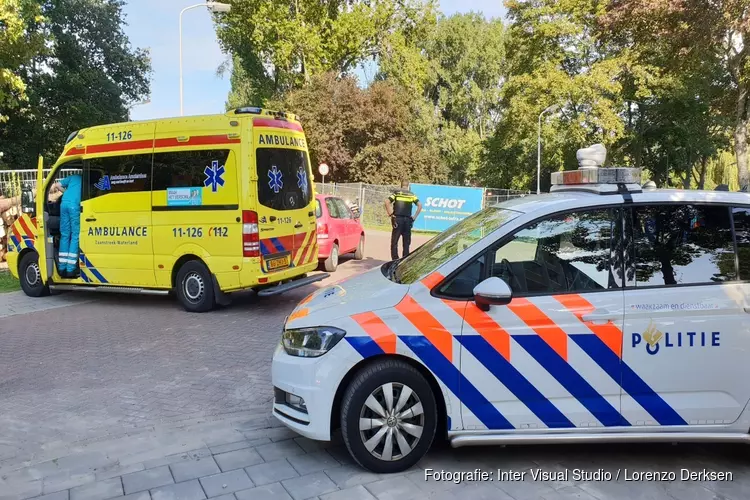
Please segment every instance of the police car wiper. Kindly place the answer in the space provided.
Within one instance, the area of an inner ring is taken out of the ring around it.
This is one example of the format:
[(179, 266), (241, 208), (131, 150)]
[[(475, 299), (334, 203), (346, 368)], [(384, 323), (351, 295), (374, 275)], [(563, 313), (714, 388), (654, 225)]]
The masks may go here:
[(400, 281), (395, 277), (395, 273), (396, 269), (398, 266), (398, 261), (392, 261), (388, 267), (386, 277), (390, 280), (396, 283), (400, 283)]

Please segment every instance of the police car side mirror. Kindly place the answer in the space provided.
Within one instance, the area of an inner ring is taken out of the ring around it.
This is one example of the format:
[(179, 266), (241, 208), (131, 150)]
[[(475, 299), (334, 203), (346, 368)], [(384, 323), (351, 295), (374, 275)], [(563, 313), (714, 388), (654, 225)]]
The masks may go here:
[(478, 284), (473, 290), (475, 302), (480, 309), (484, 311), (488, 311), (491, 305), (505, 305), (511, 302), (512, 298), (512, 291), (507, 283), (498, 277), (490, 277)]

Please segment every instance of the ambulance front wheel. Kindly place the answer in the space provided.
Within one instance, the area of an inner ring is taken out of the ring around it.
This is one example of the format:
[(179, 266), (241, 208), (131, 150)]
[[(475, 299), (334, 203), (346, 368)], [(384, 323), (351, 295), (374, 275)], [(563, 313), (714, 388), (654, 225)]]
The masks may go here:
[(39, 297), (49, 295), (50, 291), (48, 286), (43, 283), (41, 272), (38, 261), (39, 255), (35, 252), (27, 252), (21, 259), (19, 266), (19, 275), (21, 287), (25, 294), (31, 297)]
[(343, 439), (352, 457), (363, 467), (376, 473), (393, 473), (403, 471), (411, 467), (426, 454), (434, 439), (437, 422), (437, 403), (430, 385), (421, 373), (412, 366), (400, 360), (385, 359), (368, 366), (356, 375), (346, 390), (342, 402), (340, 420)]
[(210, 272), (202, 262), (191, 260), (182, 265), (177, 274), (175, 286), (175, 291), (179, 300), (185, 309), (189, 312), (206, 312), (212, 310), (215, 305), (215, 297)]

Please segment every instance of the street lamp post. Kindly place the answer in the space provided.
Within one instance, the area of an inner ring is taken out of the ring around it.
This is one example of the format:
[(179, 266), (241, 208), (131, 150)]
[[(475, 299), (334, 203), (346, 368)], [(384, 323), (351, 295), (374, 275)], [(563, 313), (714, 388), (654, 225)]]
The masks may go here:
[(183, 68), (182, 45), (182, 15), (187, 11), (195, 8), (204, 7), (208, 8), (212, 13), (229, 12), (231, 9), (231, 4), (209, 1), (207, 2), (193, 5), (182, 9), (179, 15), (179, 82), (180, 104), (180, 116), (183, 116), (184, 112), (183, 107)]
[(557, 108), (558, 106), (557, 104), (553, 104), (544, 109), (539, 115), (538, 120), (538, 140), (537, 163), (537, 194), (540, 194), (540, 187), (541, 165), (541, 121), (544, 114)]

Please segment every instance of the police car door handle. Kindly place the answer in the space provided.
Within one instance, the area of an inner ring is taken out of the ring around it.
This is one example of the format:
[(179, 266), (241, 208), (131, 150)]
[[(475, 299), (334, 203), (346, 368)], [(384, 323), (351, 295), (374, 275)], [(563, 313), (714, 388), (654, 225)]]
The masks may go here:
[(583, 321), (597, 323), (606, 323), (610, 321), (618, 320), (618, 314), (609, 311), (605, 309), (597, 309), (589, 313), (582, 316)]

